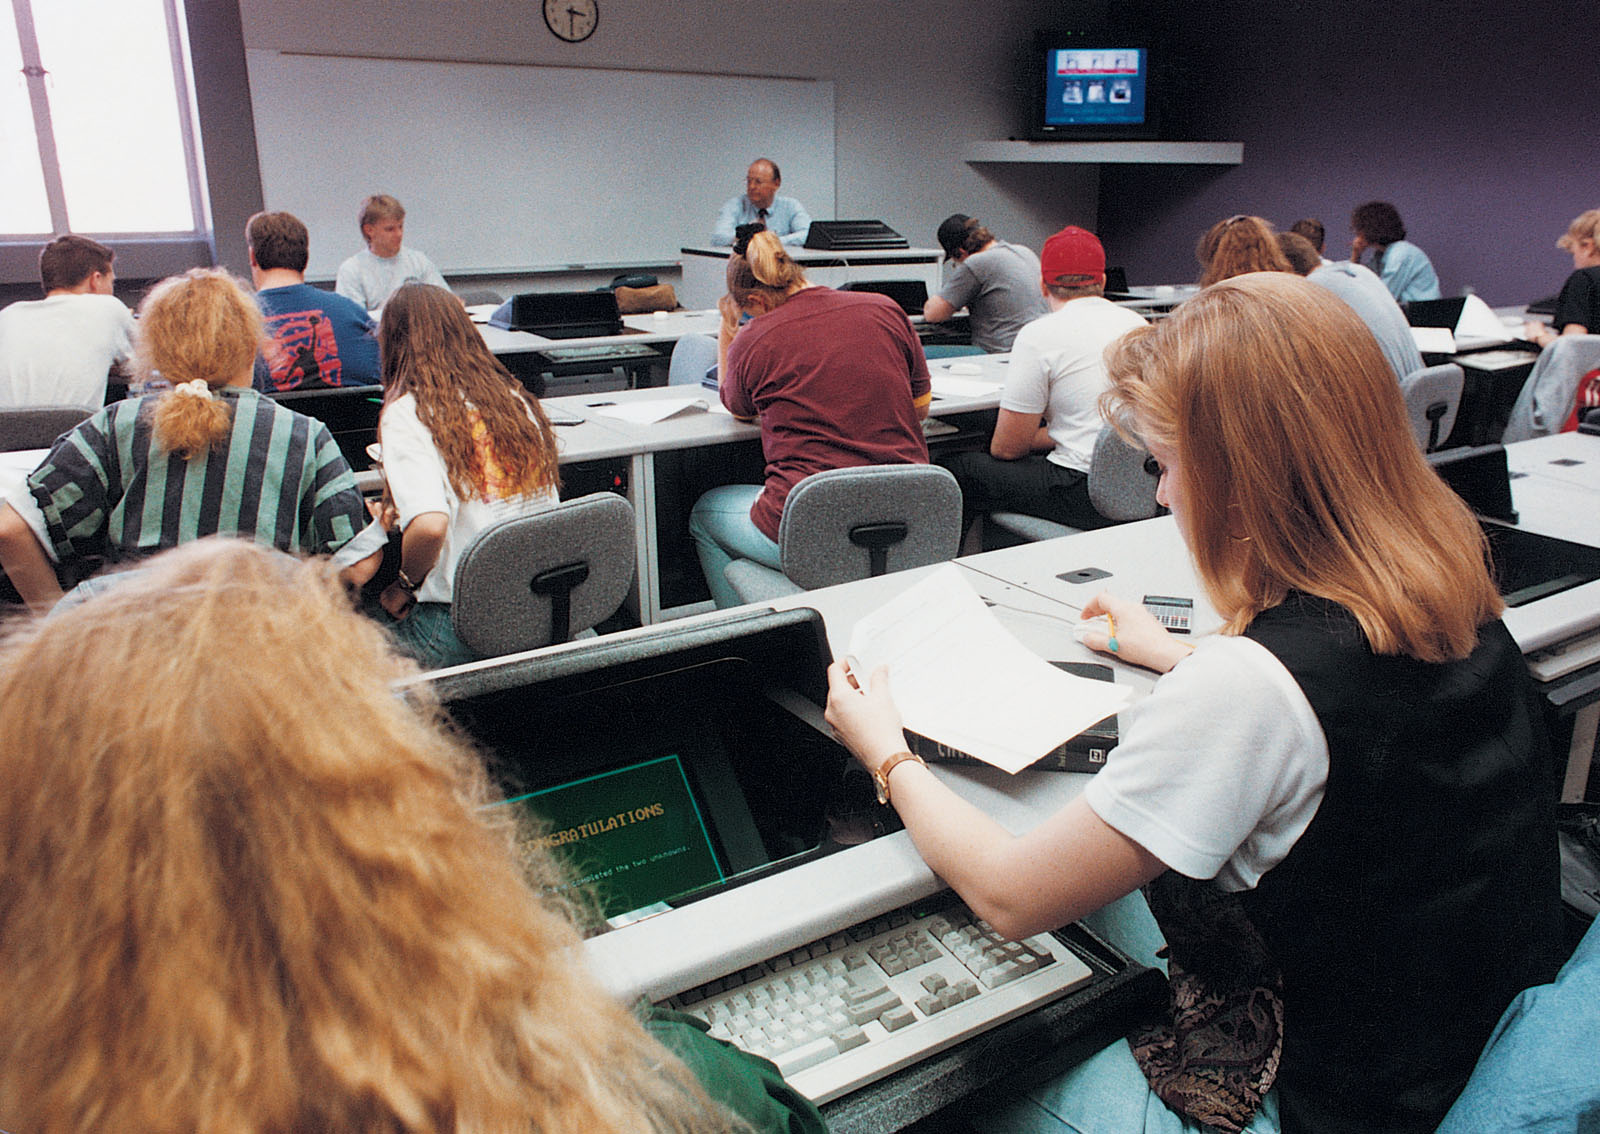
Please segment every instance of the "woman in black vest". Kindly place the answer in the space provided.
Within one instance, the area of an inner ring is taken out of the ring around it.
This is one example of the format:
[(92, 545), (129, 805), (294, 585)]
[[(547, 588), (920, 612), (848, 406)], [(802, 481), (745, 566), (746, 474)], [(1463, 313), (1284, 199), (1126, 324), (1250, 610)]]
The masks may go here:
[(1548, 980), (1559, 962), (1558, 883), (1548, 754), (1519, 650), (1498, 618), (1503, 606), (1487, 570), (1485, 541), (1472, 515), (1432, 472), (1412, 438), (1392, 371), (1354, 313), (1328, 293), (1291, 274), (1258, 272), (1209, 287), (1163, 322), (1128, 334), (1111, 350), (1109, 407), (1162, 464), (1160, 500), (1171, 509), (1223, 629), (1192, 646), (1168, 635), (1137, 603), (1103, 593), (1083, 613), (1115, 616), (1118, 658), (1165, 674), (1146, 701), (1125, 717), (1122, 743), (1079, 799), (1028, 834), (1012, 837), (909, 758), (884, 673), (852, 675), (842, 663), (833, 670), (828, 719), (869, 770), (883, 769), (892, 800), (924, 858), (974, 909), (1006, 934), (1022, 936), (1066, 924), (1142, 886), (1170, 947), (1173, 1013), (1022, 1099), (997, 1121), (1002, 1129), (1143, 1130), (1432, 1131), (1463, 1085), (1500, 1012), (1522, 987)]

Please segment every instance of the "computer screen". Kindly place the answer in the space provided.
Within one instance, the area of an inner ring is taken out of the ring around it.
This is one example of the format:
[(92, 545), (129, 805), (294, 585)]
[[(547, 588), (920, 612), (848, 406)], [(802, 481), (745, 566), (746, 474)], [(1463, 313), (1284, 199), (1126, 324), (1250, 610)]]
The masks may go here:
[(586, 651), (544, 662), (546, 669), (523, 680), (518, 666), (467, 678), (497, 686), (464, 696), (441, 688), (447, 712), (484, 750), (507, 807), (517, 808), (531, 838), (563, 860), (570, 885), (583, 885), (612, 927), (738, 885), (899, 828), (890, 809), (877, 807), (870, 780), (820, 721), (827, 645), (810, 619), (790, 613), (745, 619), (716, 641), (668, 632), (658, 644), (636, 640), (626, 649), (596, 644), (593, 654), (617, 656), (615, 664), (586, 665)]
[(1151, 73), (1151, 53), (1147, 47), (1136, 42), (1041, 34), (1036, 40), (1034, 59), (1038, 79), (1033, 128), (1034, 138), (1058, 140), (1153, 137), (1155, 133), (1154, 84)]

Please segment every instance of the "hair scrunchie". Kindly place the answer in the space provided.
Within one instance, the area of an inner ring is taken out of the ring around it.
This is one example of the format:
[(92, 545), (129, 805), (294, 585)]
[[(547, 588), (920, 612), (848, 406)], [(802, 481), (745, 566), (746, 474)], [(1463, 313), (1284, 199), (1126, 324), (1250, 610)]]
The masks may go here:
[(176, 384), (171, 391), (175, 394), (205, 399), (209, 399), (213, 396), (209, 385), (202, 379), (195, 379), (190, 381)]

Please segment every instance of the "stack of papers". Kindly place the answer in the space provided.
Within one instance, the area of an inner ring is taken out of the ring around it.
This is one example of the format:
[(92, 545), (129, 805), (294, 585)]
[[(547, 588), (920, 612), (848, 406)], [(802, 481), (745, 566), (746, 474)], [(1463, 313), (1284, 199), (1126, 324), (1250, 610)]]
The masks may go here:
[(653, 424), (678, 415), (699, 412), (709, 412), (710, 406), (706, 399), (679, 397), (629, 401), (624, 403), (605, 406), (596, 409), (596, 415), (608, 417), (636, 424)]
[(1125, 708), (1132, 696), (1131, 688), (1063, 673), (1030, 651), (1004, 629), (954, 565), (944, 565), (857, 624), (849, 642), (848, 661), (863, 686), (877, 667), (887, 665), (893, 694), (906, 728), (1011, 773), (1027, 768), (1088, 727)]

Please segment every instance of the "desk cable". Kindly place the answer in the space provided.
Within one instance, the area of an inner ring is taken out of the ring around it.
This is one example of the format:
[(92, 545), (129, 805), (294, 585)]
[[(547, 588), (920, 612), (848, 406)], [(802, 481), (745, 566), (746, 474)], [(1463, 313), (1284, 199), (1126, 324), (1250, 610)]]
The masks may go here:
[(991, 599), (985, 599), (998, 606), (1065, 622), (1075, 623), (1081, 620), (1081, 606), (1052, 595), (1030, 588), (980, 569), (959, 559), (954, 561), (955, 565), (978, 575), (991, 579), (1004, 585), (1064, 607), (1076, 613), (1077, 617), (1070, 620), (1060, 615), (1051, 615), (1043, 612), (999, 602)]

